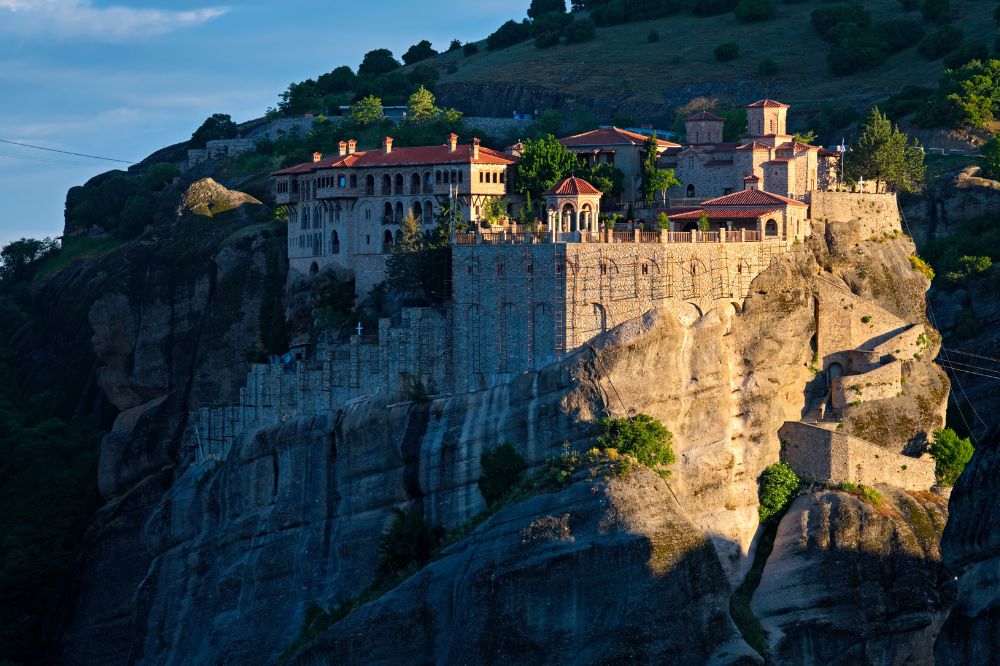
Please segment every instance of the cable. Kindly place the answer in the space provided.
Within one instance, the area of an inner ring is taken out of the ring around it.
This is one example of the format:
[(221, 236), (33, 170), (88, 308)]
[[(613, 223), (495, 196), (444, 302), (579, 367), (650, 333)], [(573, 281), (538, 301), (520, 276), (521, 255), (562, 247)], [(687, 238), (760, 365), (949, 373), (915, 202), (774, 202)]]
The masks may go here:
[(947, 349), (950, 353), (962, 355), (998, 363), (1000, 363), (1000, 359), (964, 352), (959, 350), (951, 349)]
[(50, 148), (4, 139), (0, 139), (0, 143), (2, 143), (40, 150), (65, 154), (75, 156), (120, 163), (131, 165), (137, 162), (98, 156)]
[(4, 157), (12, 159), (18, 159), (30, 161), (54, 164), (77, 166), (99, 166), (92, 163), (77, 162), (37, 156), (21, 155), (10, 153), (0, 152), (0, 157)]

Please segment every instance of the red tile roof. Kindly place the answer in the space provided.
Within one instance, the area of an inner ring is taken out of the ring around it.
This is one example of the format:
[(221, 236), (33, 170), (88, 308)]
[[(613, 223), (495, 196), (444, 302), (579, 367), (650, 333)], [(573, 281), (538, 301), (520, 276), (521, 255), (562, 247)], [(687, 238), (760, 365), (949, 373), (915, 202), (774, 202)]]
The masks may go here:
[(704, 201), (701, 205), (706, 207), (711, 206), (766, 207), (772, 209), (776, 207), (783, 208), (790, 205), (807, 208), (807, 204), (772, 193), (759, 190), (743, 190), (728, 195)]
[(714, 114), (704, 111), (703, 111), (689, 117), (684, 120), (689, 121), (713, 121), (724, 122), (724, 119)]
[(294, 175), (323, 169), (346, 168), (361, 168), (465, 164), (513, 165), (519, 161), (515, 156), (483, 147), (479, 147), (479, 158), (472, 159), (472, 145), (459, 145), (455, 151), (451, 151), (448, 145), (416, 147), (395, 147), (390, 153), (380, 150), (357, 152), (350, 155), (333, 157), (314, 162), (306, 163), (276, 172), (271, 175)]
[(762, 164), (789, 164), (792, 160), (785, 158), (776, 158)]
[(741, 209), (723, 210), (717, 209), (705, 209), (670, 215), (671, 220), (695, 220), (699, 219), (702, 213), (707, 213), (709, 219), (756, 219), (761, 217), (779, 214), (781, 210)]
[(835, 156), (839, 157), (842, 154), (838, 151), (831, 150), (824, 148), (819, 148), (819, 155), (824, 157), (828, 157)]
[(800, 141), (789, 141), (778, 146), (776, 150), (784, 152), (793, 152), (796, 150), (821, 150), (817, 147)]
[[(615, 145), (630, 145), (635, 146), (644, 144), (648, 140), (648, 136), (614, 127), (610, 128), (601, 128), (580, 134), (558, 139), (563, 146), (569, 147)], [(658, 138), (659, 145), (665, 148), (676, 147), (680, 145)]]
[(789, 105), (770, 99), (765, 99), (749, 104), (748, 104), (746, 108), (788, 108)]
[(735, 150), (755, 150), (753, 151), (762, 150), (770, 150), (772, 146), (756, 141), (751, 141), (751, 142), (738, 146)]
[(586, 195), (593, 195), (600, 196), (604, 194), (588, 182), (575, 176), (571, 176), (563, 180), (546, 193), (547, 196), (563, 196)]
[(744, 181), (749, 182), (754, 182), (761, 181), (759, 177), (753, 174), (751, 174), (744, 177)]

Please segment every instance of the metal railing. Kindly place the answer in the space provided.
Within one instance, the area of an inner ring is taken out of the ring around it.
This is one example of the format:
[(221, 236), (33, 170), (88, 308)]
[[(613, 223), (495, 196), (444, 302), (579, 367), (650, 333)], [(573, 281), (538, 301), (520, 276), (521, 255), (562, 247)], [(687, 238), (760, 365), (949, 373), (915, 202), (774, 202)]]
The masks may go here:
[[(762, 236), (761, 232), (754, 230), (724, 231), (691, 231), (681, 232), (655, 231), (651, 232), (637, 231), (607, 231), (597, 232), (582, 231), (578, 232), (557, 232), (555, 242), (560, 243), (607, 243), (611, 244), (634, 243), (656, 244), (760, 242), (764, 240), (783, 241), (779, 236)], [(493, 231), (460, 233), (455, 235), (455, 245), (496, 244), (535, 244), (552, 242), (552, 237), (549, 231), (543, 229), (534, 231), (522, 227)]]

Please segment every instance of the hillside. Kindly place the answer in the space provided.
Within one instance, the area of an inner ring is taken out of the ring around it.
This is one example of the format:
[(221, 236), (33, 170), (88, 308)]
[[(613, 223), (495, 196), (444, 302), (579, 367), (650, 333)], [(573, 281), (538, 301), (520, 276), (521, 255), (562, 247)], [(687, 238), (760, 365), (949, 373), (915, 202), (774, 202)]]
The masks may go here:
[[(666, 18), (597, 29), (596, 40), (539, 50), (531, 40), (505, 49), (488, 51), (482, 42), (479, 53), (466, 57), (461, 50), (445, 53), (417, 64), (436, 66), (442, 75), (435, 88), (441, 101), (473, 115), (505, 115), (550, 107), (570, 108), (579, 104), (606, 122), (623, 115), (641, 122), (671, 122), (673, 109), (701, 96), (718, 99), (721, 105), (743, 103), (765, 95), (779, 97), (800, 114), (814, 112), (831, 103), (861, 107), (899, 91), (906, 85), (934, 85), (946, 68), (941, 60), (927, 61), (912, 47), (899, 51), (874, 69), (843, 77), (831, 77), (828, 62), (830, 45), (819, 37), (810, 23), (811, 12), (826, 3), (813, 1), (793, 4), (777, 3), (778, 17), (758, 23), (742, 23), (732, 14), (702, 18), (685, 13)], [(965, 39), (994, 44), (993, 3), (956, 0), (954, 23), (964, 31)], [(874, 0), (863, 3), (875, 21), (907, 18), (920, 21), (928, 32), (936, 26), (923, 21), (919, 11), (905, 12), (898, 0)], [(713, 53), (716, 46), (731, 41), (740, 46), (740, 55), (732, 62), (718, 63)], [(758, 66), (768, 58), (779, 67), (773, 79), (758, 76)], [(659, 42), (647, 41), (652, 30), (659, 32)]]

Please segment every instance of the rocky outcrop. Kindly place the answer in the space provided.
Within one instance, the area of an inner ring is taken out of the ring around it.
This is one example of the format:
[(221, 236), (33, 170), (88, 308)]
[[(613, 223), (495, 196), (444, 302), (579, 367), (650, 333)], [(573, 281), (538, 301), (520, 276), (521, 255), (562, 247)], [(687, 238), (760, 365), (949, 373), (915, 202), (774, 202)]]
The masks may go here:
[(191, 184), (182, 197), (181, 204), (178, 210), (178, 215), (192, 214), (211, 217), (237, 208), (246, 204), (260, 205), (261, 201), (240, 191), (228, 189), (211, 178), (205, 178)]
[(774, 664), (934, 664), (931, 646), (954, 594), (942, 564), (938, 543), (947, 518), (945, 500), (929, 493), (908, 494), (880, 486), (883, 499), (876, 505), (844, 492), (818, 492), (796, 499), (782, 519), (759, 585), (752, 599), (752, 608), (769, 636)]

